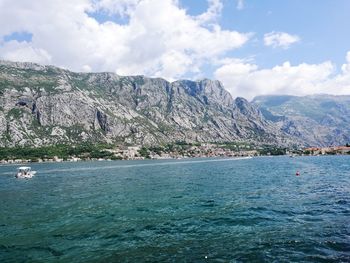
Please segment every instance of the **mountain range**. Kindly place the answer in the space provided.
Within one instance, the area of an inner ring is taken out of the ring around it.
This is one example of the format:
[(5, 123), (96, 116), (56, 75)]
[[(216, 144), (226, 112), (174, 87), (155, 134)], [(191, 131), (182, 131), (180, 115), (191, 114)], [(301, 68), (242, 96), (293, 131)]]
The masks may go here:
[(0, 61), (0, 147), (8, 146), (29, 145), (33, 146), (52, 145), (60, 143), (75, 144), (86, 141), (111, 143), (153, 145), (178, 141), (195, 142), (223, 142), (242, 141), (266, 144), (288, 146), (342, 144), (349, 141), (350, 125), (348, 120), (350, 115), (349, 104), (349, 96), (309, 96), (305, 97), (285, 96), (271, 96), (257, 97), (251, 103), (243, 98), (233, 98), (220, 82), (206, 79), (197, 81), (181, 80), (170, 82), (160, 78), (150, 78), (143, 76), (120, 76), (114, 73), (78, 73), (52, 66), (46, 66), (30, 63)]
[(257, 106), (262, 113), (265, 119), (272, 122), (284, 132), (294, 137), (300, 138), (305, 144), (317, 146), (343, 145), (350, 142), (350, 96), (339, 96), (320, 94), (318, 95), (310, 95), (301, 97), (284, 95), (285, 96), (260, 96), (253, 99), (253, 104)]

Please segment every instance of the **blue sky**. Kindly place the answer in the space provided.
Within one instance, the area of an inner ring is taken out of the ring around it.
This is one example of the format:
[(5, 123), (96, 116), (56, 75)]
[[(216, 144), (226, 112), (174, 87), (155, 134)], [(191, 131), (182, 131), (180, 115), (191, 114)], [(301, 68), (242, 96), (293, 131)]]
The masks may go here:
[[(237, 9), (237, 1), (229, 0), (224, 0), (222, 13), (218, 19), (219, 23), (223, 29), (236, 30), (240, 32), (255, 32), (254, 41), (233, 53), (235, 56), (240, 57), (254, 56), (258, 64), (263, 67), (270, 67), (288, 60), (293, 64), (297, 64), (305, 62), (310, 63), (320, 63), (326, 60), (330, 60), (339, 65), (345, 63), (345, 54), (350, 48), (350, 1), (346, 0), (265, 0), (248, 0), (244, 1), (244, 7), (241, 11)], [(278, 31), (292, 33), (301, 37), (301, 42), (286, 50), (274, 49), (265, 46), (261, 43), (265, 32)], [(206, 10), (207, 5), (206, 1), (180, 0), (181, 4), (191, 15), (197, 15)]]
[(0, 58), (15, 61), (27, 61), (54, 65), (76, 71), (110, 71), (122, 75), (132, 75), (141, 74), (152, 77), (162, 77), (171, 81), (183, 78), (195, 79), (206, 78), (220, 79), (233, 96), (242, 96), (252, 98), (257, 95), (270, 94), (292, 94), (301, 95), (317, 93), (350, 94), (350, 24), (349, 20), (350, 1), (346, 0), (179, 0), (68, 0), (53, 1), (39, 0), (30, 3), (25, 0), (0, 0)]

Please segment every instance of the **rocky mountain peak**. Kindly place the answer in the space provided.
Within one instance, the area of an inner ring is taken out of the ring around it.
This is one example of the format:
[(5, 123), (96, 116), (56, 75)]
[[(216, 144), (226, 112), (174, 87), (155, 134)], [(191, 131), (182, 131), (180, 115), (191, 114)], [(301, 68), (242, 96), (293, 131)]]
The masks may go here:
[(197, 81), (185, 80), (180, 80), (173, 83), (175, 86), (179, 85), (191, 96), (199, 98), (204, 101), (205, 104), (219, 104), (228, 107), (232, 104), (232, 97), (230, 93), (226, 90), (224, 88), (221, 82), (217, 80), (202, 79)]
[(234, 101), (234, 103), (233, 107), (241, 112), (242, 114), (247, 115), (260, 115), (260, 113), (257, 108), (257, 107), (252, 104), (246, 100), (247, 99), (241, 97), (237, 97)]
[(15, 62), (4, 60), (0, 60), (0, 66), (4, 66), (8, 68), (14, 68), (28, 70), (44, 71), (48, 69), (49, 68), (55, 68), (51, 66), (46, 66), (35, 63), (29, 62)]
[(144, 76), (122, 76), (112, 73), (76, 73), (49, 66), (42, 66), (31, 63), (2, 62), (0, 76), (0, 146), (27, 145), (39, 145), (60, 143), (103, 142), (155, 145), (162, 143), (179, 141), (196, 142), (216, 142), (243, 140), (252, 140), (272, 144), (281, 144), (281, 132), (261, 117), (259, 111), (245, 99), (232, 97), (219, 81), (205, 79), (197, 81), (181, 80), (172, 83), (160, 78), (148, 78)]

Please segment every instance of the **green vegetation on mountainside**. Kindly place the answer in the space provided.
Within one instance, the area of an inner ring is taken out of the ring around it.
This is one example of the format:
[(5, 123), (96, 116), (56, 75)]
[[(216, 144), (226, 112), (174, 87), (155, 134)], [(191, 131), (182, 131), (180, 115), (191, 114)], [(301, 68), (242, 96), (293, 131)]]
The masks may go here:
[(19, 159), (23, 159), (35, 161), (39, 159), (51, 159), (55, 157), (55, 156), (62, 159), (66, 159), (72, 156), (78, 157), (89, 158), (113, 158), (114, 154), (106, 150), (112, 148), (112, 146), (107, 144), (87, 144), (75, 145), (63, 145), (47, 146), (35, 148), (27, 147), (1, 148), (0, 149), (0, 160)]

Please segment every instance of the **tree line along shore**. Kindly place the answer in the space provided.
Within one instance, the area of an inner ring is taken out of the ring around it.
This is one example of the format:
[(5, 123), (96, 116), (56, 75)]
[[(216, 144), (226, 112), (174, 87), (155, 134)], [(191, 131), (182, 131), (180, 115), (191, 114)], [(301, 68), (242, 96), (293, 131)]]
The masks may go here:
[(288, 155), (292, 156), (307, 155), (350, 154), (350, 149), (349, 145), (343, 146), (318, 148), (292, 149), (270, 145), (256, 145), (251, 143), (239, 142), (217, 143), (197, 143), (175, 142), (177, 143), (148, 147), (144, 146), (101, 144), (91, 144), (87, 143), (78, 145), (62, 145), (35, 147), (4, 147), (0, 148), (0, 164), (39, 162), (83, 161), (94, 160), (124, 160), (147, 159), (173, 159), (202, 157), (232, 157), (251, 156), (274, 155)]

